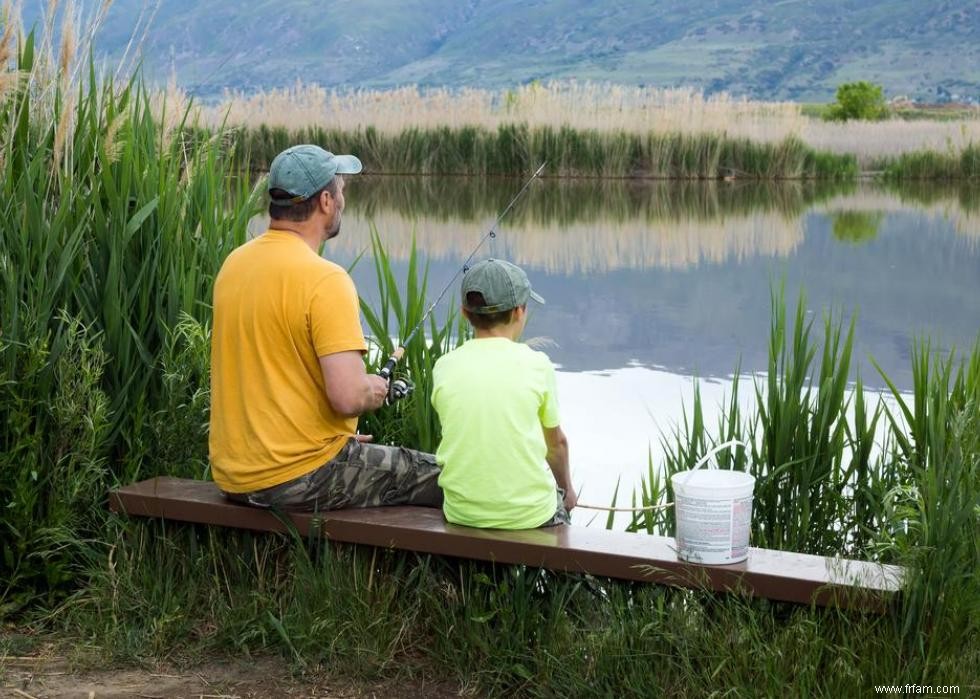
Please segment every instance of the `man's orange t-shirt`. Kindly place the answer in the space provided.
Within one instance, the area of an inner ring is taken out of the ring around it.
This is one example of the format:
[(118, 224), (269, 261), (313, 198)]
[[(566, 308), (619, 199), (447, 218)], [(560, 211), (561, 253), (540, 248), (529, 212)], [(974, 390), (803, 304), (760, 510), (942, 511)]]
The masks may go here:
[(215, 281), (211, 368), (210, 459), (214, 481), (225, 492), (244, 493), (275, 486), (308, 473), (336, 456), (357, 429), (357, 419), (338, 415), (327, 400), (318, 357), (344, 351), (367, 351), (361, 327), (358, 298), (352, 279), (343, 268), (320, 257), (293, 232), (270, 230), (230, 253)]

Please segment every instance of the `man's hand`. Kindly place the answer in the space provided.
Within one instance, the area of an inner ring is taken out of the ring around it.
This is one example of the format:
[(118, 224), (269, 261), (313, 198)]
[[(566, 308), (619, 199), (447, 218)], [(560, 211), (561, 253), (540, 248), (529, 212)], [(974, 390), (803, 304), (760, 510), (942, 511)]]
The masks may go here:
[(371, 393), (371, 403), (368, 410), (375, 410), (383, 406), (387, 397), (389, 388), (388, 381), (376, 374), (366, 375)]
[(384, 403), (388, 393), (388, 384), (386, 380), (377, 375), (366, 373), (362, 353), (358, 351), (345, 351), (319, 357), (319, 362), (321, 366), (327, 398), (334, 410), (341, 415), (351, 417), (380, 408)]
[(373, 435), (354, 434), (354, 439), (360, 443), (369, 443), (373, 442)]

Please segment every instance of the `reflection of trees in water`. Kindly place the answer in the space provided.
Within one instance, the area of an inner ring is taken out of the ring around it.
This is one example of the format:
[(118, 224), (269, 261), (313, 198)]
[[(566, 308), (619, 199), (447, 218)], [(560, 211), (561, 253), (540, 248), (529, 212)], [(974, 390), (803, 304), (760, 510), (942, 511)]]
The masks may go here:
[[(813, 204), (854, 186), (795, 182), (785, 184), (749, 182), (638, 182), (619, 180), (539, 181), (506, 220), (492, 254), (505, 255), (525, 264), (560, 272), (602, 272), (618, 269), (677, 268), (760, 255), (781, 256), (791, 253), (803, 238), (801, 215)], [(465, 257), (522, 184), (518, 179), (386, 177), (357, 179), (351, 183), (345, 224), (348, 235), (332, 243), (337, 249), (355, 252), (374, 224), (392, 255), (398, 259), (407, 256), (413, 237), (427, 255), (446, 258)]]
[[(803, 214), (814, 211), (831, 217), (835, 237), (854, 242), (871, 239), (888, 212), (922, 212), (947, 218), (972, 247), (980, 243), (980, 187), (903, 187), (896, 189), (875, 185), (836, 185), (723, 182), (546, 181), (538, 182), (507, 218), (495, 246), (482, 249), (481, 255), (495, 254), (552, 271), (571, 273), (603, 272), (619, 269), (681, 268), (760, 256), (789, 256), (803, 240)], [(362, 250), (374, 224), (394, 259), (406, 259), (414, 235), (421, 250), (432, 258), (459, 259), (466, 256), (521, 185), (518, 179), (387, 177), (350, 179), (344, 232), (329, 248), (354, 255)], [(252, 229), (259, 233), (264, 223), (255, 221)]]
[(950, 222), (956, 232), (969, 240), (971, 245), (980, 244), (980, 187), (975, 183), (946, 184), (931, 182), (907, 183), (865, 186), (858, 192), (830, 197), (813, 209), (836, 217), (841, 211), (884, 214), (895, 213), (921, 212), (942, 218)]
[[(797, 217), (815, 203), (854, 189), (854, 183), (803, 182), (713, 181), (674, 181), (577, 179), (545, 180), (534, 182), (532, 188), (508, 217), (508, 222), (565, 225), (588, 222), (719, 220), (727, 216), (760, 213), (778, 213), (788, 217)], [(366, 218), (374, 217), (381, 212), (393, 210), (406, 217), (445, 220), (475, 221), (493, 217), (503, 209), (524, 183), (519, 178), (433, 177), (360, 177), (351, 180), (348, 210)]]
[[(583, 223), (569, 225), (522, 223), (504, 227), (493, 245), (488, 244), (481, 249), (481, 256), (497, 255), (552, 272), (571, 273), (607, 272), (618, 269), (685, 268), (706, 262), (718, 263), (733, 259), (740, 260), (758, 255), (783, 256), (790, 254), (803, 239), (803, 227), (800, 218), (790, 219), (777, 213), (727, 217), (716, 221), (668, 221), (653, 224), (637, 221)], [(446, 221), (426, 218), (408, 219), (396, 213), (383, 213), (370, 220), (356, 216), (345, 218), (345, 234), (329, 244), (336, 250), (357, 254), (368, 238), (372, 224), (376, 227), (389, 254), (396, 259), (407, 259), (414, 238), (420, 250), (431, 257), (453, 259), (466, 258), (492, 221), (489, 217), (479, 221)]]
[(833, 214), (833, 221), (832, 228), (834, 237), (843, 242), (858, 244), (872, 240), (876, 237), (884, 217), (884, 213), (873, 211), (841, 211)]

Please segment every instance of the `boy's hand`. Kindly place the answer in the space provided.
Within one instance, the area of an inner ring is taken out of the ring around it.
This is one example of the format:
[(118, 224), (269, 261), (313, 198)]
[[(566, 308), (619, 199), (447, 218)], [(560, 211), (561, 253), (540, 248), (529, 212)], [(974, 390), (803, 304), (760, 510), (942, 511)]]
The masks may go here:
[(570, 512), (577, 504), (577, 494), (574, 489), (575, 488), (571, 487), (566, 490), (563, 500), (563, 503), (566, 510)]

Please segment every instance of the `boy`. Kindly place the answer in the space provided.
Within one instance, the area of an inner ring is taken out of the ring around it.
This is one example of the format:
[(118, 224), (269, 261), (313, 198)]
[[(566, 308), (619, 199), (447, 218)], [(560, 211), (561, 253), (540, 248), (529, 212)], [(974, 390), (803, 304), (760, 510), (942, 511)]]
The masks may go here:
[(532, 290), (524, 270), (506, 261), (491, 259), (479, 262), (464, 274), (461, 290), (463, 313), (474, 329), (476, 337), (436, 361), (432, 402), (441, 420), (443, 436), (435, 457), (442, 470), (438, 481), (444, 493), (444, 515), (449, 522), (483, 528), (522, 529), (571, 523), (568, 514), (577, 501), (570, 477), (567, 440), (560, 427), (554, 368), (547, 356), (518, 341), (527, 322), (527, 300), (545, 301)]

